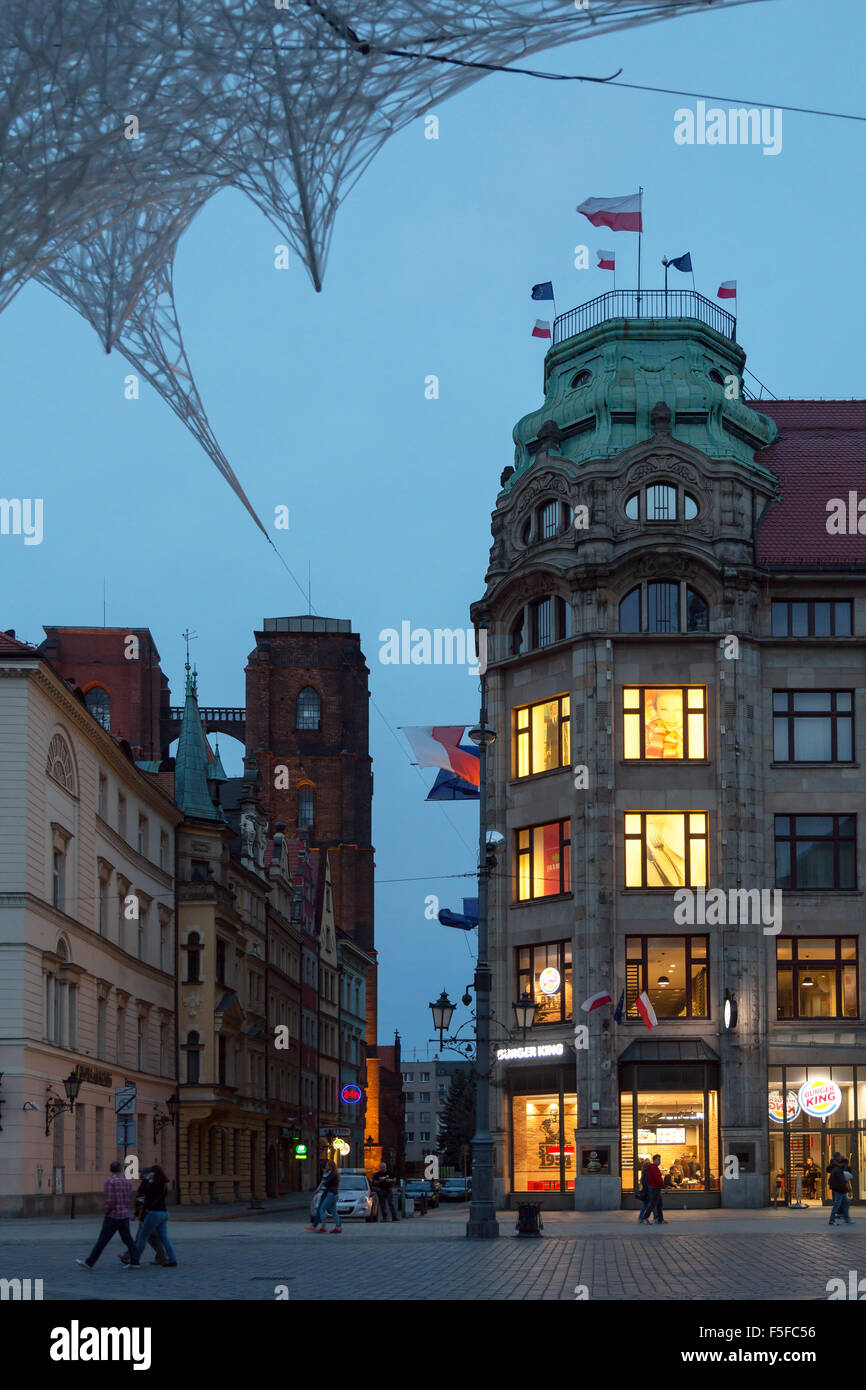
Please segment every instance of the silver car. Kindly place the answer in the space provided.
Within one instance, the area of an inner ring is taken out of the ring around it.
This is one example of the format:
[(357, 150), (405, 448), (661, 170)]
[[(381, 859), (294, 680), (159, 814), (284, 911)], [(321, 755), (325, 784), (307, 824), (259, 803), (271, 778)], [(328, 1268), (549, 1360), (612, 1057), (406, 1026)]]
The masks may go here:
[[(341, 1219), (354, 1218), (363, 1219), (369, 1222), (376, 1222), (378, 1215), (378, 1198), (372, 1189), (368, 1178), (364, 1174), (352, 1173), (341, 1173), (337, 1201), (337, 1211)], [(318, 1196), (314, 1195), (310, 1206), (311, 1219), (318, 1201)]]

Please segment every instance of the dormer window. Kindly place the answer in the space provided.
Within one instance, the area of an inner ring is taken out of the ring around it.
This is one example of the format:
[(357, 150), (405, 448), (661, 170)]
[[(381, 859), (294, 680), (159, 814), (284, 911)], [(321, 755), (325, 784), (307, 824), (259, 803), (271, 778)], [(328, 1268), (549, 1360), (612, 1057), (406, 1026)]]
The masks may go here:
[(653, 483), (629, 496), (624, 507), (625, 515), (629, 520), (646, 524), (669, 523), (681, 520), (690, 521), (697, 517), (699, 509), (696, 499), (684, 489), (669, 483)]
[(549, 499), (540, 505), (524, 523), (521, 533), (521, 541), (525, 545), (547, 541), (566, 531), (570, 523), (569, 507), (560, 499)]

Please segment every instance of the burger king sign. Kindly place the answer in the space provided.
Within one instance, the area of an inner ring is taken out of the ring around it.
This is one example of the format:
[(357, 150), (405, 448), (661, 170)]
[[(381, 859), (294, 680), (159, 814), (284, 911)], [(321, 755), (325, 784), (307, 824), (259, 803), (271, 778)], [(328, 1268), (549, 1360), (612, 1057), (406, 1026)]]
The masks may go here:
[(839, 1109), (843, 1098), (841, 1088), (833, 1081), (806, 1082), (799, 1091), (799, 1100), (801, 1108), (807, 1115), (825, 1119)]

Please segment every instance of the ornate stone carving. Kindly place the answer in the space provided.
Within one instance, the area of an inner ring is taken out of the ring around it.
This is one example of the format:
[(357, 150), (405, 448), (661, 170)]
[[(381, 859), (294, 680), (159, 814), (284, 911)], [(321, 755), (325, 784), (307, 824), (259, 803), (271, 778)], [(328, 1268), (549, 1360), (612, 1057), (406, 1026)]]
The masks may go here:
[(523, 491), (517, 503), (515, 516), (519, 518), (545, 494), (554, 493), (566, 499), (570, 494), (571, 486), (569, 482), (562, 474), (552, 471), (533, 478)]

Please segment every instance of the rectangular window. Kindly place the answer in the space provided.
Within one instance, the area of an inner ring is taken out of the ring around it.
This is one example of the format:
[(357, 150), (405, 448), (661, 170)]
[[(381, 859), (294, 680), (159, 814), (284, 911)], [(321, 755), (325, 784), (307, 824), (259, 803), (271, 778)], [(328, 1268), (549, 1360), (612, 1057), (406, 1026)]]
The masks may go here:
[(805, 691), (773, 691), (774, 760), (778, 762), (853, 762), (853, 694), (852, 690), (826, 691), (815, 690)]
[(570, 892), (570, 821), (564, 820), (549, 824), (521, 829), (516, 832), (517, 855), (516, 894), (517, 900), (524, 901)]
[(625, 833), (625, 886), (632, 888), (663, 888), (706, 885), (708, 867), (707, 812), (627, 812), (624, 817)]
[(550, 501), (542, 507), (539, 515), (540, 527), (540, 539), (544, 540), (552, 538), (556, 535), (559, 528), (559, 518), (560, 504), (556, 501)]
[(125, 1062), (125, 1008), (118, 1007), (116, 1017), (116, 1035), (115, 1058), (116, 1063), (120, 1065)]
[(625, 759), (705, 759), (707, 755), (706, 710), (706, 687), (627, 687), (623, 689), (623, 738)]
[(517, 998), (528, 992), (536, 1005), (535, 1024), (558, 1023), (572, 1019), (572, 945), (570, 940), (540, 945), (529, 945), (516, 948)]
[(108, 876), (101, 876), (99, 880), (98, 923), (98, 929), (101, 936), (107, 936), (108, 930), (109, 905), (110, 899), (110, 880)]
[(797, 1018), (859, 1018), (858, 954), (856, 937), (824, 937), (812, 938), (779, 936), (777, 940), (777, 1015), (778, 1019)]
[(632, 1019), (640, 1018), (634, 1003), (640, 993), (647, 992), (658, 1019), (710, 1018), (708, 938), (703, 936), (652, 936), (630, 937), (626, 939), (626, 1000), (627, 1016)]
[(160, 867), (167, 872), (170, 868), (170, 843), (169, 836), (165, 831), (160, 831)]
[(548, 1094), (514, 1095), (512, 1102), (513, 1165), (513, 1191), (537, 1193), (573, 1190), (575, 1175), (575, 1147), (574, 1132), (577, 1126), (577, 1095)]
[(107, 1002), (104, 997), (97, 997), (97, 1030), (96, 1053), (98, 1059), (106, 1059), (106, 1028)]
[(227, 983), (226, 976), (226, 944), (224, 940), (217, 938), (216, 945), (216, 979), (219, 984), (224, 985)]
[(63, 912), (65, 903), (65, 881), (66, 859), (65, 851), (56, 847), (53, 851), (52, 874), (52, 904), (57, 909)]
[(138, 822), (138, 853), (147, 858), (149, 846), (149, 833), (148, 820), (146, 816), (139, 815)]
[(852, 600), (773, 600), (772, 605), (772, 636), (811, 637), (851, 637), (853, 632)]
[(127, 826), (127, 805), (125, 796), (121, 793), (118, 793), (118, 830), (121, 836), (125, 839)]
[(108, 787), (106, 775), (100, 773), (98, 783), (98, 815), (104, 820), (107, 815), (107, 805)]
[(514, 712), (515, 748), (515, 776), (520, 778), (570, 765), (570, 696), (561, 695), (543, 702), (516, 708)]
[(799, 890), (856, 890), (856, 815), (775, 815), (776, 885), (780, 889)]
[(74, 1108), (74, 1166), (76, 1172), (84, 1172), (86, 1163), (86, 1108), (84, 1104), (78, 1103)]

